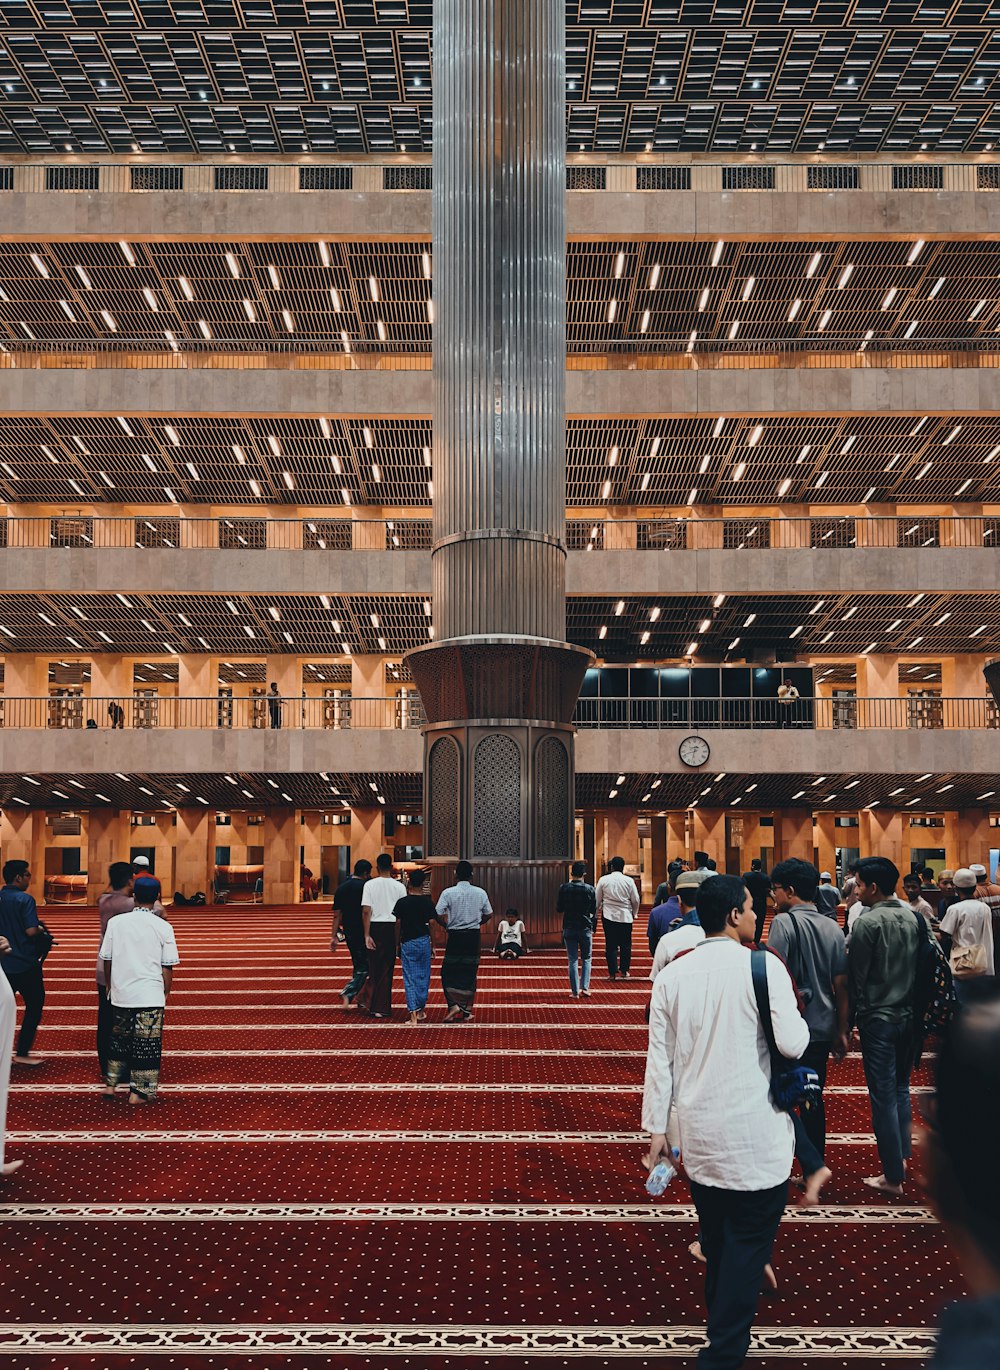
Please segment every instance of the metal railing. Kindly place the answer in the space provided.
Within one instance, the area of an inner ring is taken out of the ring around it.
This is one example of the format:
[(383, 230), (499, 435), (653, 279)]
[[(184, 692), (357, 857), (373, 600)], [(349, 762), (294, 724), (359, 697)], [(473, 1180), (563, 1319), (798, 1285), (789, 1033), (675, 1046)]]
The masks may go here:
[(353, 698), (349, 690), (328, 697), (284, 696), (277, 700), (264, 695), (249, 696), (183, 697), (159, 695), (96, 697), (70, 692), (55, 693), (45, 697), (0, 697), (0, 727), (23, 729), (102, 730), (285, 730), (410, 729), (423, 727), (424, 719), (418, 694), (410, 691), (382, 698)]
[[(284, 519), (251, 514), (209, 518), (190, 518), (165, 514), (116, 516), (69, 513), (58, 515), (0, 517), (0, 549), (46, 548), (254, 551), (430, 551), (434, 537), (430, 516), (373, 520), (344, 517)], [(686, 518), (568, 519), (565, 528), (566, 547), (573, 552), (635, 551), (676, 552), (715, 549), (736, 551), (881, 548), (918, 549), (950, 547), (985, 548), (1000, 546), (1000, 515), (943, 516), (918, 514), (874, 517), (850, 516)]]
[[(268, 730), (415, 729), (424, 726), (422, 706), (415, 690), (381, 698), (354, 698), (348, 691), (327, 698), (283, 696), (278, 703), (265, 694), (248, 697), (185, 697), (150, 695), (134, 697), (93, 697), (67, 692), (41, 697), (0, 696), (0, 727), (21, 729), (132, 730)], [(916, 695), (897, 698), (801, 698), (787, 705), (774, 698), (580, 698), (573, 723), (585, 729), (892, 730), (904, 729), (981, 730), (1000, 728), (1000, 715), (992, 699)]]
[(579, 729), (647, 729), (826, 730), (882, 730), (886, 729), (979, 730), (1000, 728), (1000, 715), (992, 699), (931, 696), (911, 696), (896, 698), (801, 698), (789, 704), (773, 698), (580, 698), (573, 720)]
[[(1000, 344), (991, 337), (947, 338), (915, 335), (909, 339), (811, 336), (791, 338), (704, 338), (613, 335), (599, 325), (567, 340), (567, 370), (590, 370), (905, 369), (992, 369), (1000, 367)], [(429, 339), (383, 342), (360, 337), (349, 338), (347, 348), (334, 335), (285, 339), (160, 337), (38, 337), (34, 339), (0, 335), (0, 369), (143, 369), (431, 371), (433, 358)]]
[[(652, 155), (616, 160), (592, 155), (575, 156), (566, 164), (566, 189), (579, 192), (750, 192), (761, 193), (818, 192), (941, 192), (951, 194), (1000, 190), (1000, 166), (990, 161), (953, 163), (928, 158), (891, 163), (820, 159), (790, 163), (753, 158), (682, 161)], [(233, 194), (375, 192), (407, 193), (431, 188), (432, 172), (429, 155), (422, 159), (349, 161), (260, 162), (248, 157), (222, 162), (171, 162), (169, 158), (123, 163), (77, 160), (0, 164), (0, 193), (108, 193)]]

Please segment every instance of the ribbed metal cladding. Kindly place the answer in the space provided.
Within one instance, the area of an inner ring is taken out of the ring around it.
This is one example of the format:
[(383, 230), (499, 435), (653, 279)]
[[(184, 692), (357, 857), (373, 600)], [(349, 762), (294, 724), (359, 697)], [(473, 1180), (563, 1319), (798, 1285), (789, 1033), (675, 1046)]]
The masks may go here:
[(498, 632), (565, 639), (565, 560), (562, 542), (565, 507), (565, 195), (564, 190), (565, 0), (436, 0), (434, 7), (434, 187), (433, 198), (435, 330), (433, 614), (437, 639)]

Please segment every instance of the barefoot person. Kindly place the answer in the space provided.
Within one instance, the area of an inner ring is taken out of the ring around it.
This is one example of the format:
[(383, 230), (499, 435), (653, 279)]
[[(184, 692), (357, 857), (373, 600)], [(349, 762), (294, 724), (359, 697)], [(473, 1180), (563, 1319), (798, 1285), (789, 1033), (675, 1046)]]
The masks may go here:
[(391, 995), (397, 948), (394, 910), (397, 902), (406, 896), (406, 888), (392, 874), (392, 856), (381, 852), (376, 861), (376, 876), (366, 881), (362, 893), (362, 918), (368, 957), (368, 977), (358, 993), (356, 1001), (360, 1009), (376, 1019), (391, 1018)]
[(36, 950), (40, 926), (35, 899), (27, 892), (31, 879), (29, 862), (13, 858), (3, 865), (4, 888), (0, 891), (0, 934), (9, 942), (9, 951), (0, 962), (11, 989), (22, 997), (24, 1009), (14, 1062), (17, 1066), (40, 1067), (44, 1058), (30, 1054), (41, 1018), (45, 999), (42, 963)]
[(160, 882), (152, 877), (139, 877), (133, 884), (134, 909), (110, 918), (101, 949), (109, 995), (114, 1011), (104, 1095), (114, 1099), (117, 1084), (129, 1084), (128, 1102), (134, 1106), (156, 1100), (160, 1073), (164, 1011), (171, 986), (173, 968), (179, 960), (173, 929), (167, 921), (154, 915), (153, 908), (160, 895)]
[(409, 872), (407, 894), (397, 902), (394, 908), (394, 916), (399, 928), (399, 944), (404, 988), (409, 1016), (406, 1024), (414, 1026), (426, 1019), (426, 1007), (429, 991), (432, 951), (429, 923), (437, 920), (434, 902), (423, 890), (428, 877), (423, 870), (415, 869)]
[(473, 869), (468, 861), (459, 861), (456, 867), (456, 884), (442, 892), (437, 905), (437, 914), (447, 927), (448, 938), (441, 970), (441, 980), (448, 1008), (444, 1022), (471, 1019), (476, 990), (478, 968), (481, 955), (481, 927), (492, 915), (492, 908), (484, 890), (471, 884)]
[[(16, 1021), (16, 1001), (6, 975), (0, 974), (0, 1177), (5, 1178), (14, 1174), (23, 1164), (23, 1160), (7, 1161), (5, 1155), (6, 1120), (11, 1063)], [(0, 936), (0, 959), (11, 954), (11, 945), (6, 937)]]

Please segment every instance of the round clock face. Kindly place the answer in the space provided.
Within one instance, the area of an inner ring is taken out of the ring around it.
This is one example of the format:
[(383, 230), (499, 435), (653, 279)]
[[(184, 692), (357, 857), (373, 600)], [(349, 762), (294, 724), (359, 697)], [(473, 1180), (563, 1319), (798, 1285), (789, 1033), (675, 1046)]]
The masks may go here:
[(703, 738), (697, 735), (690, 735), (682, 740), (679, 747), (679, 758), (687, 766), (694, 768), (702, 766), (708, 761), (710, 754), (710, 748), (708, 742)]

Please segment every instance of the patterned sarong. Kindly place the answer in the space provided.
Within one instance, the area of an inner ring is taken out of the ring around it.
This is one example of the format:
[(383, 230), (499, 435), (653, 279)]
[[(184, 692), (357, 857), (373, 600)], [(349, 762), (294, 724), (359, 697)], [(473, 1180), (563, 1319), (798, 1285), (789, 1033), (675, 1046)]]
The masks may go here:
[(477, 975), (481, 952), (481, 936), (479, 928), (454, 930), (448, 933), (446, 949), (441, 968), (441, 982), (449, 1009), (457, 1007), (467, 1014), (471, 1011), (476, 993)]
[(160, 1073), (164, 1008), (124, 1008), (116, 1006), (108, 1056), (107, 1084), (111, 1087), (127, 1083), (133, 1093), (150, 1100), (156, 1099)]

